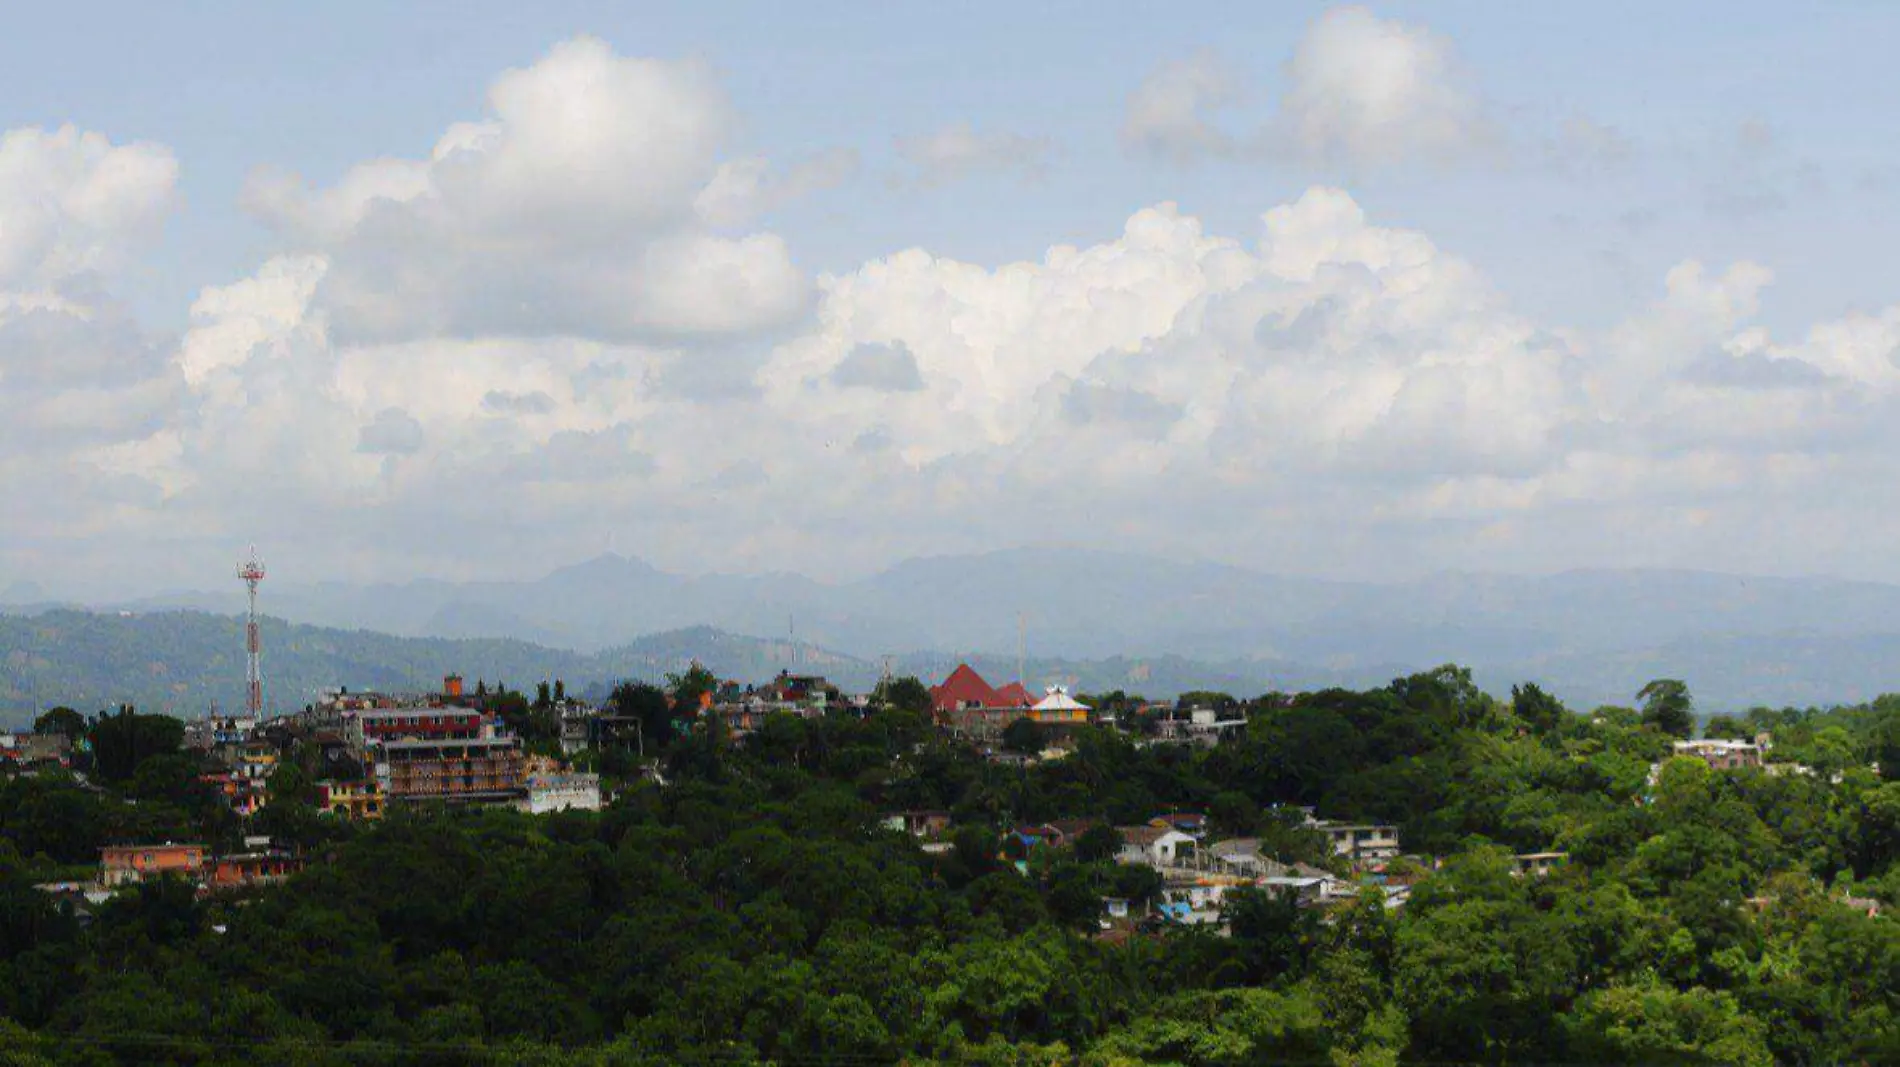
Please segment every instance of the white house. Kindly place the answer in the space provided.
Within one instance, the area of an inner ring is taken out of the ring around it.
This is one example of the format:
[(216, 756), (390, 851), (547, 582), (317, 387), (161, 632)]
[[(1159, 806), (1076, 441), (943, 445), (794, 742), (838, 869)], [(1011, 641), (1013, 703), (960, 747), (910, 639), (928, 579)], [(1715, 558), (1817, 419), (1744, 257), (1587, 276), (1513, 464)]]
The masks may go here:
[(602, 806), (602, 798), (599, 775), (590, 773), (541, 773), (530, 775), (527, 779), (528, 795), (516, 803), (520, 811), (532, 814), (544, 814), (565, 810), (600, 811)]
[(1191, 858), (1197, 845), (1196, 839), (1188, 834), (1163, 826), (1136, 826), (1117, 828), (1123, 842), (1116, 858), (1120, 863), (1162, 867), (1184, 866)]
[(1318, 830), (1327, 836), (1335, 854), (1356, 861), (1394, 858), (1400, 854), (1401, 848), (1398, 827), (1386, 824), (1346, 824), (1309, 818), (1307, 827)]

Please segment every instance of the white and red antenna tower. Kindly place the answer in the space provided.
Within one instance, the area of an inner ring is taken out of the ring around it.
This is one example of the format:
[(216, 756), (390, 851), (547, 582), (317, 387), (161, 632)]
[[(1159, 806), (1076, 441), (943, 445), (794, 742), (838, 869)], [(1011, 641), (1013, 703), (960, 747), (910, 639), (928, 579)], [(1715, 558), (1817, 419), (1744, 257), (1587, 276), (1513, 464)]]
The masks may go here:
[(249, 717), (255, 720), (262, 718), (263, 696), (261, 673), (261, 649), (257, 609), (258, 586), (265, 577), (265, 570), (252, 545), (248, 558), (239, 564), (237, 575), (248, 585), (248, 610), (246, 628), (247, 666), (247, 709)]

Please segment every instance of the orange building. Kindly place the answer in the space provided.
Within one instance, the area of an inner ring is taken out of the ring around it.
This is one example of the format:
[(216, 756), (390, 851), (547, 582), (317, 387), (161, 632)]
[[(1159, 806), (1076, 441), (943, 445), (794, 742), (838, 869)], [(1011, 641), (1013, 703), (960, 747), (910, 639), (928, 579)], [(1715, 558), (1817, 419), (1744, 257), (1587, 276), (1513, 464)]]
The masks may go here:
[(277, 884), (303, 869), (304, 863), (300, 858), (287, 852), (273, 851), (217, 856), (210, 869), (206, 887), (214, 890), (252, 887)]
[(101, 882), (108, 887), (115, 887), (169, 875), (195, 879), (203, 872), (209, 854), (206, 846), (199, 844), (180, 844), (167, 842), (162, 844), (108, 846), (101, 849)]

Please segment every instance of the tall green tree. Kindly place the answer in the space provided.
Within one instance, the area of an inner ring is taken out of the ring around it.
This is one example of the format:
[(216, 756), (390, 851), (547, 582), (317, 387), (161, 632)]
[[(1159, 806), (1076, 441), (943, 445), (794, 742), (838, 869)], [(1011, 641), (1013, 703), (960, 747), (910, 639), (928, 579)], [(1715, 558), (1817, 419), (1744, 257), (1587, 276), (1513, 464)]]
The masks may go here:
[(1686, 682), (1674, 679), (1659, 679), (1647, 683), (1636, 695), (1642, 706), (1642, 722), (1655, 727), (1664, 733), (1679, 738), (1688, 738), (1694, 733), (1695, 725), (1692, 700)]
[(658, 752), (674, 739), (673, 713), (666, 693), (657, 686), (642, 681), (623, 681), (614, 687), (606, 703), (606, 709), (611, 715), (637, 720), (640, 734), (639, 745), (650, 753)]
[(148, 759), (176, 754), (182, 743), (184, 728), (182, 721), (170, 716), (138, 714), (131, 705), (122, 705), (116, 713), (103, 713), (92, 722), (88, 736), (94, 752), (95, 767), (101, 778), (111, 782), (124, 782), (131, 779), (142, 762)]
[(87, 725), (85, 717), (71, 707), (57, 706), (36, 717), (33, 727), (35, 733), (42, 736), (58, 735), (76, 741), (86, 733)]
[(883, 707), (906, 711), (920, 715), (928, 714), (932, 709), (932, 699), (928, 688), (915, 675), (881, 680), (873, 693), (872, 702)]
[(1568, 712), (1560, 701), (1534, 683), (1527, 683), (1512, 688), (1512, 710), (1514, 715), (1536, 733), (1546, 733), (1556, 730), (1568, 717)]

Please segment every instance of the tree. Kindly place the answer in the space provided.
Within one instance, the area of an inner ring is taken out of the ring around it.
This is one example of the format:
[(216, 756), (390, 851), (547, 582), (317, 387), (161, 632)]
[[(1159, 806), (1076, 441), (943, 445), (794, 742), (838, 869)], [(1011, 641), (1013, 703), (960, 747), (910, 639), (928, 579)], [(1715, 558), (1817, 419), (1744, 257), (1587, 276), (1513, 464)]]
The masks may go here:
[(1900, 714), (1888, 713), (1874, 730), (1872, 742), (1874, 761), (1883, 780), (1890, 782), (1900, 782)]
[(1120, 851), (1121, 837), (1115, 829), (1105, 824), (1096, 824), (1085, 830), (1075, 841), (1074, 852), (1078, 860), (1088, 864), (1113, 860)]
[(1218, 794), (1209, 802), (1208, 813), (1214, 825), (1215, 832), (1221, 836), (1254, 836), (1259, 828), (1261, 817), (1260, 807), (1244, 794), (1236, 790), (1227, 790)]
[(910, 712), (921, 715), (928, 714), (932, 709), (932, 699), (928, 688), (913, 675), (880, 681), (873, 695), (873, 702), (881, 706)]
[(1198, 707), (1224, 711), (1238, 707), (1240, 702), (1230, 694), (1218, 691), (1200, 690), (1184, 692), (1177, 698), (1177, 710), (1186, 710)]
[(1695, 726), (1691, 697), (1687, 686), (1683, 681), (1672, 679), (1660, 679), (1649, 682), (1637, 694), (1637, 699), (1642, 702), (1642, 723), (1656, 727), (1661, 732), (1680, 738), (1688, 738), (1693, 734)]
[(1560, 701), (1532, 682), (1512, 688), (1512, 710), (1514, 715), (1525, 723), (1533, 732), (1541, 734), (1556, 730), (1568, 717), (1568, 712)]
[(61, 735), (72, 741), (76, 741), (86, 733), (87, 724), (84, 716), (70, 707), (56, 706), (38, 717), (33, 724), (34, 733), (43, 736)]
[(175, 752), (141, 760), (126, 786), (127, 792), (141, 800), (169, 803), (189, 811), (201, 811), (210, 804), (214, 796), (213, 789), (200, 780), (197, 759)]
[(1223, 896), (1221, 909), (1250, 984), (1262, 984), (1283, 974), (1297, 974), (1304, 970), (1308, 957), (1318, 939), (1321, 926), (1316, 912), (1302, 906), (1294, 892), (1236, 887)]
[(672, 711), (664, 691), (650, 683), (635, 681), (624, 681), (615, 686), (606, 703), (606, 709), (612, 716), (635, 719), (638, 723), (640, 747), (657, 752), (673, 739)]
[(1006, 726), (1002, 734), (1002, 743), (1004, 748), (1009, 751), (1022, 754), (1033, 754), (1041, 751), (1044, 746), (1044, 732), (1040, 724), (1025, 716), (1018, 718)]
[(707, 668), (695, 661), (683, 672), (666, 675), (667, 687), (681, 718), (685, 718), (696, 714), (703, 697), (714, 692), (718, 685), (718, 678)]
[(1682, 991), (1653, 981), (1640, 985), (1618, 985), (1585, 994), (1565, 1020), (1572, 1054), (1579, 1062), (1732, 1065), (1736, 1067), (1769, 1067), (1776, 1061), (1767, 1044), (1767, 1026), (1742, 1011), (1730, 994), (1697, 987)]
[(131, 705), (122, 705), (116, 714), (101, 714), (91, 724), (89, 738), (93, 748), (96, 769), (104, 780), (121, 783), (131, 779), (141, 762), (150, 758), (177, 753), (182, 742), (184, 728), (181, 720), (165, 715), (140, 715)]

